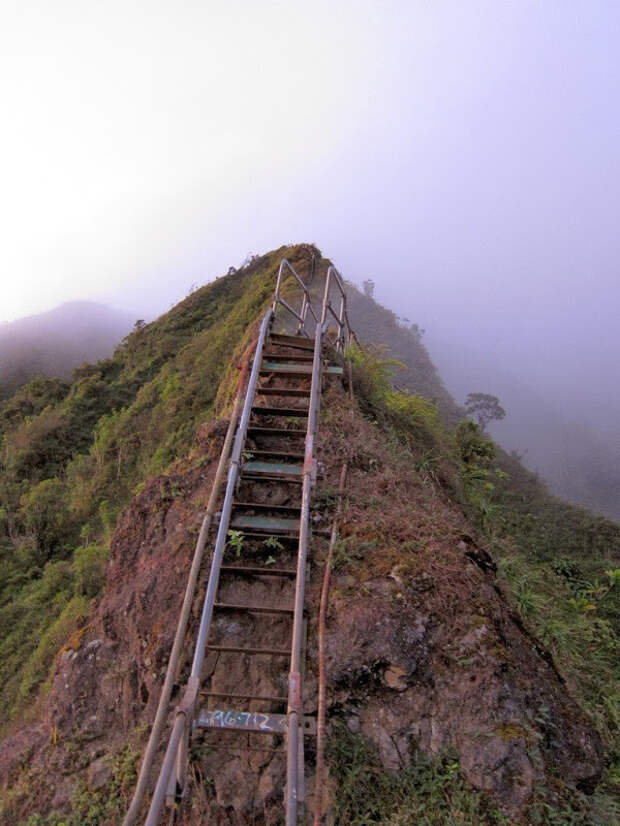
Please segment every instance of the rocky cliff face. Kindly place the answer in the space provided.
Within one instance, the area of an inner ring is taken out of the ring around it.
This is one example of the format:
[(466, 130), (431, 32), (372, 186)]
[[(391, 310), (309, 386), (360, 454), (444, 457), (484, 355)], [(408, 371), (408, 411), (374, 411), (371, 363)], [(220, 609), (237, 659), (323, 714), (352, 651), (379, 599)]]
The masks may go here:
[[(321, 420), (320, 453), (323, 476), (315, 499), (317, 524), (329, 524), (332, 491), (344, 459), (349, 463), (348, 493), (337, 552), (328, 623), (328, 699), (333, 732), (339, 723), (370, 740), (385, 771), (400, 773), (420, 754), (439, 755), (449, 747), (456, 755), (466, 782), (487, 795), (515, 823), (522, 821), (539, 790), (574, 786), (591, 791), (603, 767), (600, 738), (567, 691), (544, 648), (527, 632), (497, 583), (493, 560), (479, 543), (448, 494), (445, 480), (427, 478), (414, 469), (410, 458), (335, 387), (325, 400)], [(31, 793), (16, 796), (12, 823), (34, 811), (70, 810), (77, 788), (105, 789), (113, 772), (108, 758), (129, 742), (139, 749), (155, 709), (190, 559), (221, 443), (221, 428), (215, 425), (203, 439), (203, 457), (147, 484), (120, 519), (113, 538), (104, 594), (92, 623), (67, 643), (59, 657), (49, 695), (41, 701), (36, 720), (4, 743), (0, 768), (3, 780), (17, 786), (27, 767)], [(281, 753), (270, 752), (255, 734), (239, 752), (195, 748), (192, 793), (181, 822), (226, 824), (277, 823), (284, 768)], [(309, 634), (304, 706), (307, 713), (316, 712), (316, 614), (326, 540), (314, 541), (312, 575), (308, 594)], [(267, 674), (248, 662), (229, 678), (252, 686), (258, 694), (276, 690)], [(285, 631), (275, 624), (270, 639), (276, 645), (284, 641)], [(312, 744), (309, 740), (309, 799), (312, 804)], [(189, 631), (188, 656), (179, 677), (185, 676), (192, 649)], [(332, 786), (329, 806), (337, 805), (338, 789)]]

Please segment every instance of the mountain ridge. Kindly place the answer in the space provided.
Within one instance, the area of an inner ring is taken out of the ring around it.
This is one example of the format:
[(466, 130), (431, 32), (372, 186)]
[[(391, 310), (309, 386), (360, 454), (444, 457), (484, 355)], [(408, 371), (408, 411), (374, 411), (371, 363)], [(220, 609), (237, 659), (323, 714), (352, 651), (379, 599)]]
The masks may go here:
[[(435, 824), (491, 823), (520, 822), (591, 824), (609, 823), (612, 811), (604, 765), (613, 748), (613, 631), (619, 615), (608, 576), (620, 558), (620, 527), (550, 496), (538, 480), (492, 444), (472, 422), (460, 420), (414, 330), (391, 327), (393, 314), (380, 307), (362, 338), (399, 340), (411, 392), (393, 390), (384, 354), (371, 348), (352, 352), (355, 404), (340, 396), (326, 397), (319, 433), (334, 462), (349, 459), (353, 481), (336, 561), (330, 667), (331, 725), (346, 728), (331, 744), (332, 802), (343, 824), (412, 820), (405, 804), (438, 812)], [(303, 273), (316, 247), (299, 245), (277, 249), (198, 289), (159, 319), (131, 333), (110, 358), (78, 369), (72, 383), (32, 381), (0, 407), (0, 679), (4, 700), (0, 823), (46, 826), (117, 823), (121, 819), (163, 675), (173, 623), (238, 376), (238, 358), (252, 343), (259, 317), (271, 300), (278, 263), (284, 255)], [(196, 800), (227, 810), (236, 825), (268, 816), (274, 795), (273, 776), (266, 770), (260, 778), (262, 792), (251, 815), (239, 782), (213, 796), (211, 782), (195, 785)], [(333, 469), (327, 465), (328, 485), (315, 503), (317, 518), (329, 520)], [(398, 727), (401, 687), (420, 713)], [(345, 796), (354, 776), (367, 778), (357, 798)], [(370, 627), (383, 621), (384, 655)], [(366, 634), (348, 619), (357, 609)], [(489, 698), (488, 708), (475, 703), (481, 692)], [(319, 257), (319, 275), (329, 262)]]
[(94, 361), (109, 355), (131, 329), (134, 321), (129, 313), (114, 309), (99, 302), (81, 300), (66, 302), (47, 311), (0, 324), (0, 398), (5, 398), (35, 375), (41, 374), (50, 378), (69, 378), (73, 369), (85, 362)]

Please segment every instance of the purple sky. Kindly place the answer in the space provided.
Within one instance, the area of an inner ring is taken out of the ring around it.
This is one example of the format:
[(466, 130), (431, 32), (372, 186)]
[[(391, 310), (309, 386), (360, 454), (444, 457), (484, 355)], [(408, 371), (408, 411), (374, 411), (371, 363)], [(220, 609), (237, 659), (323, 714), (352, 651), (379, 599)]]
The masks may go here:
[(620, 3), (600, 0), (409, 0), (405, 2), (323, 2), (138, 3), (61, 0), (53, 4), (25, 1), (4, 12), (0, 35), (0, 88), (5, 124), (0, 137), (0, 217), (3, 229), (3, 292), (0, 321), (43, 310), (72, 298), (102, 300), (146, 317), (156, 315), (184, 296), (192, 283), (201, 284), (246, 257), (292, 241), (315, 241), (354, 282), (374, 277), (378, 299), (427, 329), (426, 342), (458, 393), (504, 373), (553, 400), (565, 414), (586, 421), (620, 446), (619, 318), (620, 314)]

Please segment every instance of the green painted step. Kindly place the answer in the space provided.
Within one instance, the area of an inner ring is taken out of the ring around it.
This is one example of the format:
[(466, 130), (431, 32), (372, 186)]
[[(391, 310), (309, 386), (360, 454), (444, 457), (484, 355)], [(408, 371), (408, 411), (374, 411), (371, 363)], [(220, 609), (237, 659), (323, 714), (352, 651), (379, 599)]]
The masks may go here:
[(230, 523), (231, 528), (237, 530), (259, 530), (276, 534), (282, 532), (290, 533), (299, 531), (299, 519), (263, 516), (238, 515), (233, 518)]
[[(275, 361), (264, 360), (261, 366), (261, 372), (267, 372), (290, 373), (305, 375), (310, 375), (312, 371), (312, 364), (288, 364), (281, 360)], [(285, 355), (280, 358), (285, 360)]]
[(256, 461), (252, 460), (245, 463), (243, 467), (244, 474), (267, 474), (275, 476), (302, 476), (302, 466), (288, 463), (279, 462)]
[(250, 451), (252, 459), (257, 457), (274, 459), (279, 460), (289, 460), (293, 462), (303, 462), (304, 458), (304, 453), (295, 453), (278, 450), (254, 449)]
[[(306, 376), (310, 376), (312, 372), (312, 365), (294, 364), (288, 364), (281, 362), (275, 362), (269, 361), (263, 363), (260, 371), (262, 374), (267, 373), (286, 374), (297, 377)], [(343, 375), (344, 371), (342, 367), (337, 365), (329, 365), (323, 368), (323, 373), (331, 375)]]

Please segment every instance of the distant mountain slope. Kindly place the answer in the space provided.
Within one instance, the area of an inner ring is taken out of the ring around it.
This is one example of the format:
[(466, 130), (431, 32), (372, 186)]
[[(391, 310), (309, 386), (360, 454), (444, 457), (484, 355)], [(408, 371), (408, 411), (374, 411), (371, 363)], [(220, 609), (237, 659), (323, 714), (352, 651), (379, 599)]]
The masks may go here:
[[(525, 366), (519, 377), (514, 371), (496, 362), (492, 354), (474, 346), (456, 348), (450, 340), (434, 335), (429, 343), (432, 356), (446, 385), (458, 400), (464, 400), (469, 392), (483, 391), (497, 395), (508, 414), (504, 420), (490, 424), (489, 432), (507, 451), (516, 450), (522, 457), (523, 465), (541, 475), (554, 493), (620, 522), (620, 422), (614, 416), (611, 397), (609, 409), (602, 415), (588, 409), (586, 393), (581, 408), (556, 395), (551, 388), (545, 392), (527, 377)], [(607, 430), (600, 426), (606, 420), (612, 423)]]
[(349, 318), (362, 344), (380, 346), (386, 349), (386, 357), (400, 361), (405, 367), (395, 370), (395, 379), (397, 384), (432, 401), (436, 402), (444, 419), (453, 424), (464, 415), (446, 388), (422, 341), (422, 332), (417, 325), (400, 320), (393, 312), (379, 304), (371, 297), (361, 293), (353, 284), (348, 284), (347, 293)]
[(22, 318), (12, 322), (0, 324), (0, 399), (9, 397), (16, 389), (38, 373), (56, 377), (69, 377), (73, 369), (84, 362), (92, 362), (110, 355), (114, 348), (131, 329), (134, 319), (130, 314), (118, 311), (100, 303), (85, 301), (76, 301), (63, 304), (47, 312)]

